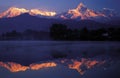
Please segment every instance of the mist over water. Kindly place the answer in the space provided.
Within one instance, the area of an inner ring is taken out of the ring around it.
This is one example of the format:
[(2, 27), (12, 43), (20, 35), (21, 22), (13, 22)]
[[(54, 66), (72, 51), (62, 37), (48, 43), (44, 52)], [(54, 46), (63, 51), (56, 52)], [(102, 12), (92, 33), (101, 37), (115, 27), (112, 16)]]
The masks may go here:
[(120, 47), (118, 46), (120, 46), (119, 42), (98, 42), (82, 41), (77, 41), (73, 42), (67, 41), (1, 41), (0, 44), (0, 61), (9, 62), (15, 62), (20, 63), (24, 65), (28, 65), (32, 63), (42, 61), (54, 59), (52, 56), (54, 53), (66, 54), (67, 55), (66, 59), (67, 58), (82, 57), (84, 52), (88, 54), (88, 56), (92, 57), (97, 55), (101, 55), (105, 53), (108, 54), (112, 53), (113, 52), (118, 52)]

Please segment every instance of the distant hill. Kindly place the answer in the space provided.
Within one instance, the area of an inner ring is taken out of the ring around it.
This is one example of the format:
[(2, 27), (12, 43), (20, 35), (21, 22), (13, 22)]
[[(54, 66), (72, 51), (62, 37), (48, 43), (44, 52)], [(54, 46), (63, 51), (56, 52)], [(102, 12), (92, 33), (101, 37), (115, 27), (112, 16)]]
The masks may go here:
[(105, 8), (103, 10), (99, 11), (95, 11), (87, 7), (82, 3), (80, 3), (76, 8), (68, 10), (68, 11), (57, 14), (56, 12), (44, 11), (37, 9), (33, 9), (29, 10), (24, 8), (11, 7), (9, 8), (5, 11), (1, 13), (0, 14), (0, 34), (4, 32), (8, 32), (14, 30), (21, 32), (26, 30), (27, 29), (31, 29), (40, 31), (44, 31), (49, 32), (49, 28), (55, 23), (59, 23), (64, 24), (68, 26), (68, 28), (75, 29), (77, 28), (78, 29), (85, 27), (87, 27), (89, 29), (105, 28), (114, 27), (120, 27), (120, 16), (115, 11), (111, 9)]
[(49, 18), (44, 18), (40, 17), (42, 18), (38, 17), (29, 15), (31, 14), (26, 13), (22, 14), (18, 16), (11, 18), (4, 18), (0, 19), (0, 33), (14, 30), (18, 31), (22, 32), (20, 31), (25, 31), (26, 29), (30, 29), (42, 31), (46, 31), (48, 32), (50, 27), (53, 25), (51, 24), (58, 23), (64, 24), (68, 26), (68, 28), (73, 28), (71, 29), (79, 28), (77, 29), (81, 28), (86, 27), (89, 29), (93, 29), (105, 27), (106, 28), (111, 27), (111, 25), (101, 23), (93, 21), (94, 20), (83, 20), (79, 21), (73, 20), (64, 20)]

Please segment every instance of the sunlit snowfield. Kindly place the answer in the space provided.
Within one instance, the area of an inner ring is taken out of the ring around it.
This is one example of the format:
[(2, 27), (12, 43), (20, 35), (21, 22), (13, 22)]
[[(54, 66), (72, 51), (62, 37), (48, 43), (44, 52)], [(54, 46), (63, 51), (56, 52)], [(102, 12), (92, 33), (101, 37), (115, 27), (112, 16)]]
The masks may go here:
[[(0, 44), (0, 78), (33, 78), (37, 77), (48, 78), (52, 77), (53, 78), (89, 78), (87, 77), (93, 78), (97, 78), (102, 77), (100, 78), (105, 78), (109, 76), (109, 78), (113, 78), (112, 76), (118, 76), (114, 78), (119, 78), (120, 78), (118, 72), (120, 72), (120, 70), (118, 66), (120, 65), (119, 59), (120, 47), (120, 42), (102, 42), (80, 41), (71, 42), (69, 41), (65, 42), (67, 41), (1, 41)], [(117, 72), (111, 76), (108, 75), (109, 74), (115, 72)], [(96, 71), (96, 72), (93, 71), (97, 70)]]

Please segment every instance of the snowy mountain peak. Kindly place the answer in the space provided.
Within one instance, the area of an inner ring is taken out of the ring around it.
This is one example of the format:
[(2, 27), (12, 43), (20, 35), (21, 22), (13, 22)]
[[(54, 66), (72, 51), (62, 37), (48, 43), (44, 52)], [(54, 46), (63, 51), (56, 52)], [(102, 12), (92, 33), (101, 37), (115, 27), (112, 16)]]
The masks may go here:
[(48, 16), (52, 16), (56, 15), (56, 12), (54, 12), (42, 11), (38, 9), (31, 9), (29, 13), (31, 14), (29, 15), (39, 15)]
[(2, 13), (0, 13), (0, 18), (7, 17), (14, 17), (22, 14), (25, 13), (29, 12), (29, 11), (23, 8), (10, 7), (8, 10)]
[(7, 10), (4, 12), (0, 13), (0, 18), (8, 18), (18, 16), (24, 13), (27, 13), (31, 15), (32, 16), (37, 16), (40, 17), (38, 16), (46, 17), (46, 16), (57, 18), (68, 19), (83, 20), (87, 20), (85, 19), (90, 20), (97, 20), (98, 22), (98, 20), (102, 21), (100, 20), (104, 21), (112, 19), (110, 18), (112, 17), (116, 17), (114, 16), (118, 17), (116, 16), (120, 14), (116, 14), (116, 12), (112, 9), (105, 8), (101, 11), (95, 11), (86, 7), (87, 6), (82, 3), (80, 3), (76, 8), (68, 10), (69, 11), (59, 14), (55, 13), (57, 12), (51, 11), (45, 11), (38, 9), (32, 9), (28, 10), (24, 8), (11, 7)]
[(34, 9), (28, 10), (24, 8), (10, 7), (9, 9), (2, 13), (0, 13), (0, 18), (6, 18), (18, 16), (24, 13), (28, 13), (33, 16), (39, 15), (46, 16), (52, 16), (56, 15), (56, 12), (43, 11), (38, 9)]
[(77, 7), (76, 9), (80, 10), (81, 8), (85, 8), (86, 6), (82, 3), (80, 3)]
[(113, 10), (115, 9), (103, 8), (103, 10), (101, 12), (107, 16), (109, 17), (113, 17), (118, 15), (120, 14), (116, 14), (118, 13)]
[(27, 12), (29, 11), (24, 8), (11, 7), (7, 10), (11, 12), (19, 11), (25, 13), (23, 12)]
[(78, 18), (82, 20), (84, 19), (88, 19), (96, 17), (100, 17), (103, 16), (104, 18), (105, 15), (99, 12), (96, 12), (88, 8), (82, 3), (81, 3), (76, 7), (78, 8), (68, 10), (68, 12), (67, 13), (60, 16), (60, 17), (64, 19), (64, 18), (67, 19), (78, 19)]

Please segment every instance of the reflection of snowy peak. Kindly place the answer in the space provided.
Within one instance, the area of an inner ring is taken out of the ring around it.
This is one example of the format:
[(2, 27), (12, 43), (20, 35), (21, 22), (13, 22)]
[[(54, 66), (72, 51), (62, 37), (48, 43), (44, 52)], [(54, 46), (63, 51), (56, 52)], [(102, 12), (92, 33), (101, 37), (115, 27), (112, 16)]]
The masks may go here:
[(58, 16), (56, 17), (59, 17), (63, 19), (72, 19), (83, 20), (87, 19), (94, 20), (100, 20), (98, 21), (103, 20), (105, 20), (103, 21), (110, 19), (110, 17), (113, 17), (117, 14), (113, 11), (108, 9), (103, 9), (103, 11), (97, 11), (99, 12), (90, 9), (86, 7), (83, 3), (80, 3), (77, 7), (77, 8), (69, 10), (67, 11), (69, 12), (62, 13)]
[(24, 13), (28, 13), (33, 16), (37, 15), (48, 16), (52, 16), (56, 15), (56, 12), (54, 12), (42, 11), (38, 9), (33, 9), (29, 10), (22, 8), (10, 7), (12, 8), (10, 8), (6, 11), (2, 13), (0, 13), (0, 18), (8, 17), (6, 18), (10, 17), (14, 17), (20, 15)]

